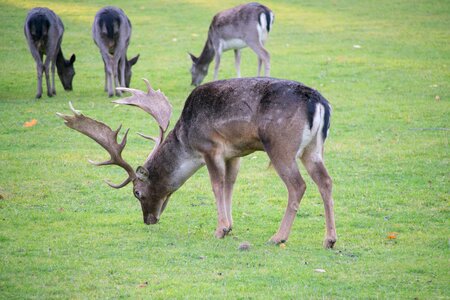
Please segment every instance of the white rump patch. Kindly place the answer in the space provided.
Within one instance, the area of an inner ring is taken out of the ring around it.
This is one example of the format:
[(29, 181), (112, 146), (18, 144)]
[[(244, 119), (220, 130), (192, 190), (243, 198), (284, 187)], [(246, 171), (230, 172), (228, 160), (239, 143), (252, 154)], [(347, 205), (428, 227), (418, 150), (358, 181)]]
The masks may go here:
[(264, 44), (267, 39), (268, 35), (267, 28), (268, 21), (265, 14), (261, 12), (260, 17), (260, 21), (257, 25), (257, 29), (259, 40), (262, 43), (260, 44)]
[(314, 154), (315, 160), (322, 161), (322, 146), (323, 142), (322, 135), (322, 129), (324, 125), (324, 107), (320, 104), (316, 104), (316, 108), (311, 129), (310, 130), (310, 125), (308, 121), (305, 122), (304, 129), (302, 136), (301, 143), (299, 149), (297, 153), (297, 157), (302, 157), (303, 154), (306, 147), (310, 146), (313, 143), (315, 155)]

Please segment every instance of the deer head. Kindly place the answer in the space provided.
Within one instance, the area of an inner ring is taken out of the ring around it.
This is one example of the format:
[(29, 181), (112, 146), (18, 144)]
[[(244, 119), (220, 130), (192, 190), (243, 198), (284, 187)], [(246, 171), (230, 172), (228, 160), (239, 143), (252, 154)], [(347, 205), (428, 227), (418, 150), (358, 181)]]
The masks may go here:
[(152, 184), (148, 169), (144, 166), (148, 164), (164, 139), (164, 134), (168, 127), (172, 111), (172, 107), (163, 93), (152, 89), (148, 81), (144, 79), (148, 89), (147, 94), (142, 91), (123, 87), (116, 89), (129, 92), (133, 95), (113, 102), (113, 103), (136, 106), (139, 107), (154, 117), (158, 123), (160, 131), (159, 137), (155, 138), (141, 134), (139, 134), (145, 138), (153, 140), (156, 144), (153, 150), (149, 155), (143, 167), (139, 166), (135, 171), (122, 157), (122, 152), (126, 146), (128, 130), (127, 129), (122, 140), (119, 144), (117, 138), (121, 128), (121, 124), (115, 132), (105, 124), (85, 116), (74, 108), (71, 102), (69, 104), (74, 116), (57, 113), (57, 115), (65, 120), (65, 125), (91, 138), (103, 147), (110, 155), (110, 159), (104, 162), (98, 162), (88, 161), (96, 166), (109, 165), (116, 165), (121, 167), (127, 172), (128, 176), (122, 183), (117, 185), (107, 182), (108, 185), (114, 188), (121, 188), (133, 181), (133, 192), (136, 198), (140, 201), (143, 213), (144, 221), (147, 224), (154, 224), (158, 221), (159, 216), (166, 206), (170, 193), (163, 187)]

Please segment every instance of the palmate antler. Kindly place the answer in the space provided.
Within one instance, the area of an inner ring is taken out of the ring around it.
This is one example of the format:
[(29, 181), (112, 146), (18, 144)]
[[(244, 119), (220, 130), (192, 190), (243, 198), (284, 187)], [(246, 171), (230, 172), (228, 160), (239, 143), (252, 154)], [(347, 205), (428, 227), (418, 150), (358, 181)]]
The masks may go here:
[(172, 107), (167, 98), (160, 90), (153, 90), (148, 80), (143, 78), (143, 79), (147, 86), (147, 93), (134, 89), (122, 87), (116, 88), (118, 90), (130, 92), (133, 96), (114, 101), (113, 103), (136, 106), (142, 109), (153, 116), (159, 125), (160, 133), (158, 138), (152, 137), (139, 133), (138, 134), (143, 137), (151, 140), (155, 142), (155, 145), (147, 160), (151, 159), (156, 150), (164, 139), (164, 134), (168, 127), (172, 112)]
[[(105, 124), (85, 116), (79, 111), (75, 110), (71, 102), (69, 102), (70, 107), (74, 115), (72, 116), (57, 113), (57, 115), (65, 120), (65, 125), (91, 138), (103, 147), (111, 156), (108, 161), (97, 163), (89, 160), (89, 162), (97, 166), (108, 165), (116, 165), (122, 167), (128, 173), (128, 177), (125, 181), (118, 185), (114, 185), (108, 182), (106, 183), (114, 188), (122, 188), (139, 176), (128, 163), (121, 156), (122, 152), (126, 145), (127, 140), (127, 136), (129, 129), (126, 131), (121, 143), (116, 142), (119, 131), (120, 132), (121, 126), (115, 131)], [(140, 135), (155, 141), (156, 145), (152, 152), (152, 154), (161, 143), (168, 126), (172, 110), (171, 106), (167, 99), (162, 92), (151, 89), (149, 82), (145, 79), (149, 92), (145, 93), (139, 90), (124, 88), (116, 88), (121, 90), (131, 92), (133, 96), (115, 101), (113, 103), (132, 105), (137, 106), (149, 113), (157, 120), (160, 128), (160, 137), (157, 139), (140, 134)], [(150, 154), (148, 159), (153, 155)]]

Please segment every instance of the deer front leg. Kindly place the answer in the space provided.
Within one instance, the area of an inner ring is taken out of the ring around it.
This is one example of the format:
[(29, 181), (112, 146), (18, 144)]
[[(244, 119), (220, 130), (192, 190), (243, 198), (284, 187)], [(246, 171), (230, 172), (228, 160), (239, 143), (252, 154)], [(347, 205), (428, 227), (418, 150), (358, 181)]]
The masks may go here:
[(310, 159), (310, 154), (306, 153), (302, 158), (302, 162), (313, 180), (317, 185), (319, 189), (324, 204), (326, 223), (326, 236), (323, 244), (325, 248), (333, 248), (333, 247), (337, 240), (337, 236), (336, 231), (334, 213), (333, 209), (334, 203), (332, 197), (332, 181), (323, 163), (323, 161)]
[(234, 184), (236, 180), (240, 165), (240, 159), (238, 156), (237, 158), (233, 158), (227, 161), (226, 164), (225, 187), (225, 203), (226, 213), (229, 225), (231, 231), (233, 223), (232, 212), (232, 195)]
[(225, 178), (226, 168), (224, 160), (220, 156), (215, 156), (205, 155), (205, 161), (209, 174), (212, 186), (213, 191), (215, 196), (218, 215), (218, 222), (215, 234), (216, 238), (223, 238), (231, 230), (231, 226), (227, 216), (227, 211), (225, 197)]

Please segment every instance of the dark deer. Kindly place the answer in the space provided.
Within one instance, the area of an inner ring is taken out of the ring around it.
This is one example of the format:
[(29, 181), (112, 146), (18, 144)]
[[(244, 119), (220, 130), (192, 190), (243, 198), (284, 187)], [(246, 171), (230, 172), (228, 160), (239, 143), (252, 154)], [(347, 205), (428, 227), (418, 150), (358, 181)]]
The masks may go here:
[[(31, 53), (36, 63), (38, 81), (36, 98), (41, 98), (42, 94), (42, 74), (45, 73), (47, 89), (47, 95), (51, 97), (56, 94), (55, 83), (55, 67), (56, 65), (58, 75), (65, 90), (72, 91), (72, 83), (75, 72), (73, 65), (77, 57), (73, 54), (69, 60), (65, 59), (61, 50), (61, 46), (64, 30), (64, 26), (60, 18), (50, 9), (37, 7), (30, 10), (25, 20), (24, 31), (29, 47)], [(42, 60), (45, 54), (45, 61)], [(51, 82), (50, 79), (50, 69), (51, 71)]]
[(288, 193), (288, 204), (278, 232), (271, 238), (271, 242), (280, 243), (287, 240), (301, 200), (306, 188), (305, 182), (300, 175), (296, 159), (300, 158), (307, 171), (318, 186), (325, 206), (326, 229), (325, 248), (333, 247), (336, 237), (332, 193), (332, 182), (323, 163), (323, 150), (329, 127), (331, 108), (326, 99), (318, 92), (297, 82), (261, 77), (255, 78), (235, 79), (211, 82), (195, 88), (187, 99), (181, 115), (173, 130), (163, 139), (169, 123), (172, 109), (166, 97), (161, 92), (152, 90), (147, 81), (148, 92), (125, 88), (119, 89), (132, 93), (131, 97), (115, 101), (114, 103), (138, 106), (153, 116), (159, 124), (160, 134), (159, 138), (150, 138), (156, 141), (156, 145), (143, 165), (134, 170), (121, 156), (127, 140), (127, 131), (121, 143), (116, 142), (120, 128), (113, 132), (107, 125), (85, 116), (71, 106), (74, 116), (57, 114), (64, 119), (67, 126), (93, 139), (109, 152), (111, 156), (110, 160), (96, 165), (118, 165), (127, 171), (128, 177), (122, 184), (116, 185), (108, 184), (119, 189), (132, 181), (134, 186), (134, 195), (140, 202), (143, 213), (143, 219), (146, 224), (153, 224), (157, 223), (168, 202), (171, 195), (192, 175), (203, 165), (207, 166), (217, 206), (218, 216), (218, 223), (215, 236), (222, 239), (232, 228), (232, 192), (239, 168), (241, 157), (256, 151), (266, 151), (273, 166), (287, 187)]
[[(130, 68), (137, 62), (139, 55), (129, 60), (127, 58), (127, 50), (131, 35), (132, 27), (130, 21), (122, 9), (115, 7), (109, 6), (101, 9), (96, 14), (92, 28), (93, 39), (95, 43), (99, 48), (104, 63), (105, 75), (105, 89), (108, 93), (109, 97), (113, 97), (113, 87), (129, 87), (132, 73)], [(120, 96), (121, 94), (119, 90), (116, 90), (116, 95)]]
[(270, 9), (265, 6), (258, 3), (250, 3), (242, 5), (220, 12), (214, 16), (209, 28), (207, 40), (201, 54), (198, 58), (190, 54), (193, 63), (191, 68), (192, 80), (191, 84), (197, 86), (201, 83), (208, 72), (209, 65), (215, 58), (214, 80), (217, 80), (221, 56), (224, 51), (234, 49), (235, 59), (235, 65), (238, 79), (240, 76), (240, 71), (241, 49), (248, 46), (255, 52), (258, 57), (258, 77), (260, 74), (262, 62), (264, 65), (264, 72), (265, 76), (270, 76), (270, 56), (268, 52), (264, 47), (266, 41), (274, 20), (274, 15)]

